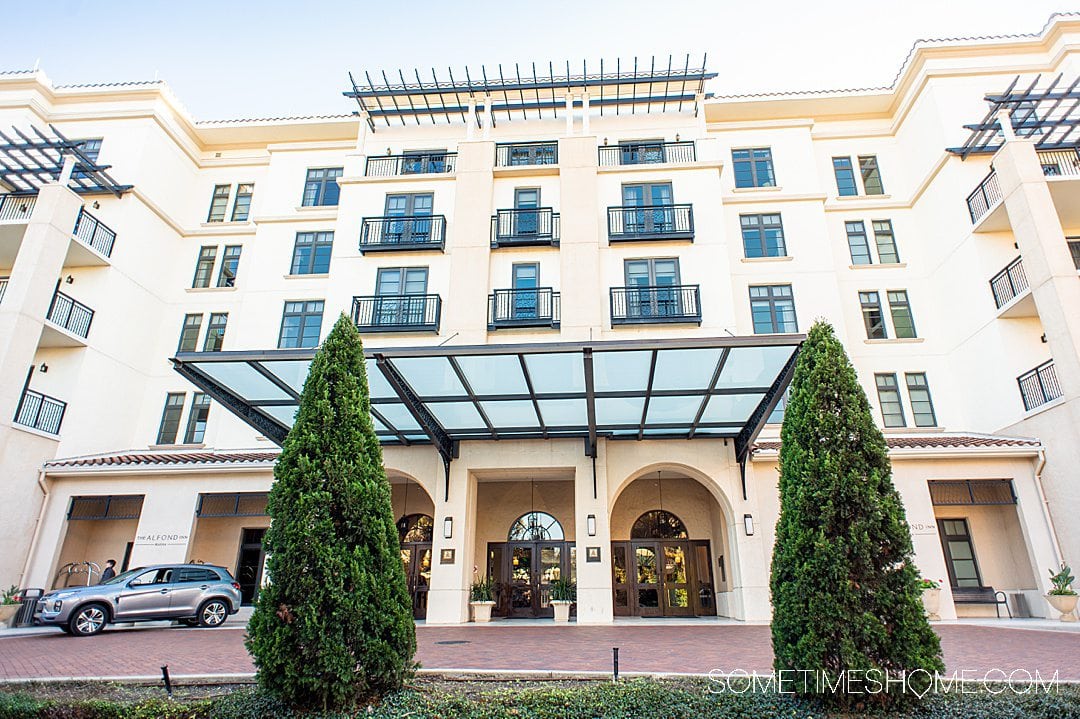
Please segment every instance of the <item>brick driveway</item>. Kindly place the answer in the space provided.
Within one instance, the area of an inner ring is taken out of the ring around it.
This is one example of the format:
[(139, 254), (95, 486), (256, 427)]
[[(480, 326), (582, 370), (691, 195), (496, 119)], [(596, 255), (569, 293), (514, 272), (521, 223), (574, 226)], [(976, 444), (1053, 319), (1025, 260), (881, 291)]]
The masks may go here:
[[(624, 672), (673, 672), (706, 673), (714, 669), (768, 672), (771, 667), (770, 635), (768, 626), (712, 625), (561, 627), (534, 625), (503, 626), (418, 627), (418, 658), (426, 669), (532, 670), (610, 672), (612, 647), (620, 646), (620, 669)], [(107, 632), (90, 639), (71, 638), (60, 633), (0, 638), (0, 679), (160, 676), (160, 666), (167, 663), (173, 676), (243, 674), (254, 671), (243, 645), (244, 629), (199, 630), (174, 628), (147, 628)], [(1039, 671), (1046, 678), (1058, 670), (1060, 679), (1080, 680), (1080, 633), (956, 625), (938, 625), (949, 670), (974, 670), (980, 677), (991, 669)]]

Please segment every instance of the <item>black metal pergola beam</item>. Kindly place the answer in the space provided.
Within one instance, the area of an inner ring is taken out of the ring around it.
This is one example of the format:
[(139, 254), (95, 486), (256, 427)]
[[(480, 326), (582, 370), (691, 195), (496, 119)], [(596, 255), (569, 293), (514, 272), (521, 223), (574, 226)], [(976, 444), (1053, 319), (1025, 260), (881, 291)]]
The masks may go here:
[(715, 368), (705, 395), (702, 400), (688, 433), (688, 438), (692, 439), (700, 423), (709, 402), (716, 390), (716, 385), (721, 375), (731, 351), (730, 348), (725, 348), (722, 352)]
[(456, 358), (450, 357), (448, 361), (450, 365), (465, 391), (468, 398), (481, 418), (490, 434), (492, 439), (499, 440), (499, 435), (486, 413), (479, 400), (473, 390), (467, 378), (457, 362)]
[(235, 393), (204, 373), (197, 373), (188, 365), (175, 359), (173, 361), (174, 369), (181, 375), (203, 390), (228, 410), (279, 446), (283, 444), (289, 430), (277, 421), (258, 411), (257, 407), (239, 397)]
[(394, 366), (381, 354), (375, 354), (377, 366), (387, 381), (401, 399), (406, 408), (436, 447), (445, 462), (449, 462), (453, 455), (453, 443), (450, 437), (438, 421), (427, 409), (419, 398)]
[(735, 459), (739, 463), (742, 482), (743, 499), (747, 499), (745, 475), (745, 466), (754, 442), (765, 424), (767, 419), (779, 402), (784, 390), (790, 383), (798, 357), (798, 352), (794, 352), (788, 360), (742, 429), (735, 438)]
[(595, 382), (593, 360), (593, 352), (591, 348), (585, 348), (583, 352), (584, 382), (585, 386), (588, 432), (586, 454), (591, 457), (596, 457), (597, 447), (596, 405), (595, 400)]
[(107, 173), (110, 166), (96, 163), (81, 150), (82, 140), (69, 140), (52, 125), (48, 125), (51, 136), (31, 125), (32, 137), (15, 127), (11, 130), (15, 138), (0, 131), (0, 180), (18, 193), (35, 193), (45, 184), (58, 182), (63, 172), (66, 157), (74, 158), (74, 167), (67, 185), (76, 192), (84, 194), (109, 193), (119, 197), (133, 186), (120, 184)]

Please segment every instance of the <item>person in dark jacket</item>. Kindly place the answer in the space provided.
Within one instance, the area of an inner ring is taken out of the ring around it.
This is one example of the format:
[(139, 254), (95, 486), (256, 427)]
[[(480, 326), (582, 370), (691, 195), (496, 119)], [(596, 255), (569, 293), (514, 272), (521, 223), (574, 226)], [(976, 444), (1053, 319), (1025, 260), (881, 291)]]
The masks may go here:
[(104, 582), (116, 576), (115, 568), (116, 560), (110, 559), (106, 561), (106, 566), (102, 573), (100, 582)]

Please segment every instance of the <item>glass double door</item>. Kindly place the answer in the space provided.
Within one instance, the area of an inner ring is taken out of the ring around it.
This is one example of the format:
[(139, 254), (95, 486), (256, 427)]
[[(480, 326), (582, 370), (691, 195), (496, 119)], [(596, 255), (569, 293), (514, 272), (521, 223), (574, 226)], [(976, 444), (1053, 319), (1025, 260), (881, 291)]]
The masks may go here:
[(634, 540), (612, 543), (613, 571), (613, 598), (615, 614), (648, 617), (679, 616), (710, 616), (716, 613), (708, 542), (701, 540)]
[(563, 541), (541, 541), (537, 542), (510, 542), (489, 544), (489, 576), (495, 581), (497, 590), (495, 613), (501, 616), (515, 618), (554, 617), (550, 594), (550, 584), (556, 580), (571, 575), (570, 548), (572, 543)]
[(266, 556), (263, 544), (263, 538), (266, 532), (266, 528), (244, 528), (241, 532), (241, 542), (235, 575), (240, 588), (242, 604), (247, 605), (252, 603), (256, 600), (262, 580), (262, 574)]
[(427, 604), (431, 573), (432, 543), (411, 542), (401, 544), (400, 548), (402, 561), (404, 566), (409, 592), (412, 598), (413, 613), (414, 619), (424, 619), (426, 615)]

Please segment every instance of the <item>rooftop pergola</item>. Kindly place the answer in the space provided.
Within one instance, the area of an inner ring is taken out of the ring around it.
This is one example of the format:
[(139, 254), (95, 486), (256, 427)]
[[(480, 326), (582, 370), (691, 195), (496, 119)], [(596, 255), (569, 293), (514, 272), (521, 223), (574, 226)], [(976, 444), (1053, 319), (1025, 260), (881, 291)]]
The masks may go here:
[[(554, 117), (567, 107), (567, 96), (575, 97), (570, 104), (580, 108), (586, 101), (580, 98), (587, 94), (589, 106), (617, 114), (692, 109), (697, 112), (699, 100), (711, 97), (704, 90), (705, 82), (717, 75), (706, 71), (704, 56), (700, 66), (692, 66), (688, 54), (680, 64), (671, 55), (665, 60), (654, 57), (604, 63), (590, 69), (586, 61), (572, 67), (571, 62), (521, 65), (459, 70), (457, 76), (450, 67), (443, 78), (433, 67), (427, 72), (398, 70), (396, 79), (383, 71), (348, 75), (353, 89), (343, 94), (356, 100), (371, 129), (375, 131), (377, 119), (390, 126), (394, 118), (404, 125), (408, 122), (469, 122), (469, 114), (480, 105), (491, 115), (492, 121)], [(477, 123), (484, 122), (478, 113)]]
[(1037, 150), (1076, 149), (1080, 144), (1080, 132), (1076, 131), (1080, 123), (1080, 76), (1068, 84), (1060, 74), (1044, 87), (1039, 87), (1042, 76), (1038, 75), (1026, 88), (1020, 88), (1020, 76), (1015, 77), (1003, 93), (984, 96), (990, 108), (980, 122), (963, 126), (972, 132), (963, 146), (948, 149), (964, 159), (971, 155), (996, 153), (1004, 143), (1001, 122), (1002, 113), (1007, 113), (1015, 136), (1034, 139)]
[[(752, 444), (789, 383), (802, 335), (438, 347), (379, 348), (366, 350), (372, 421), (382, 443), (394, 445), (434, 444), (448, 468), (460, 441), (583, 438), (587, 455), (595, 457), (598, 436), (616, 440), (719, 438), (733, 440), (737, 462), (744, 466)], [(269, 439), (281, 445), (289, 431), (315, 349), (178, 353), (173, 362), (177, 371)]]
[(49, 133), (43, 132), (32, 125), (27, 133), (14, 126), (8, 134), (0, 130), (0, 183), (14, 194), (36, 194), (42, 185), (59, 181), (62, 175), (66, 157), (72, 157), (74, 164), (68, 186), (74, 191), (81, 194), (111, 193), (119, 197), (132, 186), (121, 185), (106, 172), (111, 166), (98, 164), (82, 151), (83, 140), (71, 140), (65, 137), (53, 126), (49, 124)]

